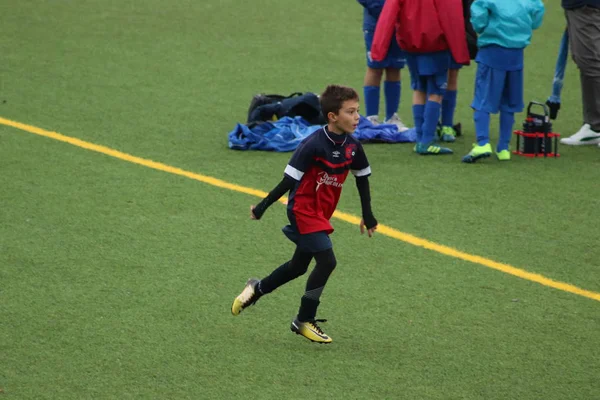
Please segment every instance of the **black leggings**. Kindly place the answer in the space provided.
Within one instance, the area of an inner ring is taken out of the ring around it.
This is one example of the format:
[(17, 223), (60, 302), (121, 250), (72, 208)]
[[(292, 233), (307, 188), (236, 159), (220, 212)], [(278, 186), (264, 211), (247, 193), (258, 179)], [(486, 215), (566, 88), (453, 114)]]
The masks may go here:
[(335, 268), (337, 262), (332, 248), (316, 253), (312, 253), (296, 248), (291, 260), (283, 264), (276, 269), (268, 276), (261, 280), (260, 287), (262, 294), (266, 294), (271, 292), (288, 282), (301, 276), (306, 273), (313, 258), (316, 260), (316, 264), (307, 281), (306, 292), (309, 292), (324, 287), (329, 277)]

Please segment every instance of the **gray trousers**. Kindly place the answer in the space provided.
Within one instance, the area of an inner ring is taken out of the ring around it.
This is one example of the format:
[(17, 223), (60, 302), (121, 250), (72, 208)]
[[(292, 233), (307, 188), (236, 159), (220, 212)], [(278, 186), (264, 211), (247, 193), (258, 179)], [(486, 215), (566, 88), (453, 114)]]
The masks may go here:
[(587, 6), (572, 10), (566, 10), (566, 15), (568, 27), (568, 36), (571, 48), (573, 59), (580, 71), (580, 77), (582, 97), (583, 117), (585, 123), (590, 124), (593, 130), (600, 131), (600, 9)]

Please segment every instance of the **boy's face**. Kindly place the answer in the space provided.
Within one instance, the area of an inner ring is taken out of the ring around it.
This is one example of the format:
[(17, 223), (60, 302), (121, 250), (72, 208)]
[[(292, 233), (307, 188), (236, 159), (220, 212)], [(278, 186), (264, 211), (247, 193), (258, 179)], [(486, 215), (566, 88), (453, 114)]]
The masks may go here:
[(330, 112), (328, 115), (330, 127), (336, 128), (333, 131), (340, 134), (345, 133), (351, 134), (355, 131), (358, 125), (360, 117), (359, 112), (359, 104), (358, 100), (347, 100), (342, 103), (342, 106), (337, 114)]

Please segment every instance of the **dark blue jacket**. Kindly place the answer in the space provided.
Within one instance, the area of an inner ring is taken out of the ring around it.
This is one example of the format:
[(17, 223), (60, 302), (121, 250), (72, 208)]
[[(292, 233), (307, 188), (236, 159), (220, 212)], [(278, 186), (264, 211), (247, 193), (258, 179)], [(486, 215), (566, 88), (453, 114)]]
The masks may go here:
[(363, 30), (374, 31), (380, 14), (382, 10), (385, 0), (356, 0), (364, 7), (363, 18)]
[(562, 7), (566, 9), (574, 9), (582, 7), (587, 5), (593, 7), (600, 8), (600, 0), (562, 0)]

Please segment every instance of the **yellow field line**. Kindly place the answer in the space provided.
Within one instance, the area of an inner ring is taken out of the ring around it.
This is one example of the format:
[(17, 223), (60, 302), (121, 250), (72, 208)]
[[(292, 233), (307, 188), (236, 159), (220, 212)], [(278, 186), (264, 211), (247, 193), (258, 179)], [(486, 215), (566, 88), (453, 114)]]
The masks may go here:
[[(95, 144), (54, 132), (0, 117), (0, 124), (69, 144), (153, 169), (179, 175), (218, 187), (262, 198), (268, 194), (266, 192), (234, 184), (212, 177), (187, 171), (171, 166), (125, 153), (100, 145)], [(447, 246), (442, 245), (402, 232), (390, 227), (380, 224), (377, 232), (412, 245), (428, 249), (452, 257), (471, 262), (549, 287), (599, 301), (600, 301), (600, 293), (582, 289), (570, 284), (550, 279), (542, 275), (529, 272), (512, 266), (479, 256), (470, 254)], [(332, 217), (359, 226), (360, 217), (338, 211)], [(283, 198), (281, 202), (285, 203), (287, 199)]]

